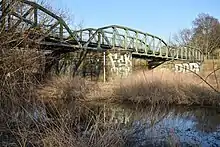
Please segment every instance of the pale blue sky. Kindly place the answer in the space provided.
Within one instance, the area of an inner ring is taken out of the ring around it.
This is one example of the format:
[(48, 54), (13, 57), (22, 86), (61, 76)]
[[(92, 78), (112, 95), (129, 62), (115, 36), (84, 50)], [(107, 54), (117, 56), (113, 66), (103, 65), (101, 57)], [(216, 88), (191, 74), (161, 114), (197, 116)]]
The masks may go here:
[(191, 27), (192, 22), (197, 15), (202, 12), (207, 13), (219, 19), (220, 19), (220, 0), (51, 0), (53, 6), (57, 8), (61, 8), (69, 12), (74, 15), (72, 18), (77, 24), (83, 21), (83, 27), (101, 27), (114, 24), (126, 26), (156, 35), (168, 41), (169, 36), (177, 32), (183, 28), (187, 28)]

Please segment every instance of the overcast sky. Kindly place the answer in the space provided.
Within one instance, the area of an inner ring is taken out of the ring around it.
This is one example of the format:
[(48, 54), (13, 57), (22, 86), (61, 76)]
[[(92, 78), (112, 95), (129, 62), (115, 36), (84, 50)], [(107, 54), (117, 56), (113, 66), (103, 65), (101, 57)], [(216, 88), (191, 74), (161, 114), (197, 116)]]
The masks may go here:
[(79, 23), (83, 21), (83, 27), (102, 27), (108, 25), (114, 24), (126, 26), (156, 35), (168, 41), (169, 37), (174, 33), (178, 31), (183, 28), (187, 28), (191, 27), (192, 22), (197, 15), (202, 12), (207, 13), (219, 19), (220, 19), (220, 0), (50, 0), (53, 6), (57, 8), (61, 8), (71, 13), (72, 15), (72, 19), (75, 23)]

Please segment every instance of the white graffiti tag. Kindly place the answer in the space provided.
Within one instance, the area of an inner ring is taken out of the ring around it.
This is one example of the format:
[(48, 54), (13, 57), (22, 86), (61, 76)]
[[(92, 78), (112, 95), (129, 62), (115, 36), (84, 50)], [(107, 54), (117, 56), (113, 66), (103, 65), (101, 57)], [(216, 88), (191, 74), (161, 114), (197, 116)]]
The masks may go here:
[(189, 72), (193, 72), (197, 73), (200, 72), (200, 67), (199, 63), (183, 63), (181, 64), (175, 64), (175, 72), (184, 72), (182, 73)]
[(130, 74), (132, 69), (132, 58), (131, 54), (125, 54), (121, 55), (118, 53), (113, 53), (115, 54), (109, 53), (109, 56), (108, 54), (111, 64), (111, 72), (117, 75), (126, 76)]

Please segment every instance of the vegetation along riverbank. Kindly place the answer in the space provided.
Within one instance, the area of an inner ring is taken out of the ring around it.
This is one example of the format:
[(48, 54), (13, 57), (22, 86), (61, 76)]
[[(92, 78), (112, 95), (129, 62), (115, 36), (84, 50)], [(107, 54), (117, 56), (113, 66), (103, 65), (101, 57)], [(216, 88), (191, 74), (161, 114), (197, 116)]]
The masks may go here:
[[(173, 45), (177, 51), (185, 52), (182, 57), (188, 54), (198, 56), (192, 47), (189, 53), (184, 50), (179, 50), (182, 46), (191, 45), (197, 48), (199, 43), (200, 52), (204, 57), (206, 61), (202, 61), (209, 69), (201, 73), (194, 72), (182, 73), (171, 70), (165, 70), (156, 65), (171, 60), (170, 56), (177, 57), (168, 48), (169, 46), (156, 36), (145, 34), (156, 39), (165, 46), (161, 46), (160, 51), (146, 50), (150, 45), (143, 44), (147, 39), (141, 41), (136, 36), (144, 34), (133, 31), (137, 38), (117, 35), (116, 26), (110, 27), (117, 36), (110, 38), (115, 41), (109, 41), (109, 31), (98, 31), (91, 29), (85, 34), (93, 36), (87, 41), (83, 41), (83, 33), (70, 30), (63, 19), (63, 15), (47, 7), (43, 7), (31, 1), (8, 1), (2, 0), (0, 12), (0, 108), (0, 146), (5, 147), (87, 147), (162, 146), (215, 146), (220, 146), (220, 121), (220, 90), (219, 83), (220, 77), (219, 42), (220, 22), (209, 15), (201, 15), (196, 19), (193, 30), (184, 30), (176, 38), (178, 42)], [(112, 45), (106, 44), (116, 41), (114, 46), (124, 42), (132, 44), (134, 40), (146, 48), (139, 48), (137, 57), (144, 52), (145, 58), (140, 58), (144, 64), (140, 70), (138, 66), (132, 69), (131, 58), (133, 50), (123, 50), (123, 57), (116, 53), (122, 50), (111, 49)], [(129, 64), (125, 69), (127, 76), (122, 77), (107, 72), (112, 71), (118, 72), (120, 67), (124, 62)], [(212, 21), (208, 35), (200, 34), (205, 20)], [(105, 62), (112, 54), (110, 62)], [(112, 62), (111, 69), (107, 67)], [(125, 27), (126, 34), (130, 34)], [(127, 42), (121, 38), (128, 38)], [(215, 36), (207, 41), (210, 36)], [(154, 59), (154, 64), (150, 64)], [(116, 57), (119, 61), (115, 62)], [(101, 41), (96, 43), (93, 41)]]

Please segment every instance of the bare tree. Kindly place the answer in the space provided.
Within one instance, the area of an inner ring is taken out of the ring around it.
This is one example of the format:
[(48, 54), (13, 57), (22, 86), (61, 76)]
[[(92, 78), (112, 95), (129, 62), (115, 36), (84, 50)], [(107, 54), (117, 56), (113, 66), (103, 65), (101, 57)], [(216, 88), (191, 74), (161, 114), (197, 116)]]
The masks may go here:
[(179, 33), (174, 34), (173, 38), (173, 42), (170, 42), (174, 45), (189, 45), (190, 42), (192, 44), (191, 40), (192, 42), (193, 32), (191, 29), (183, 29), (178, 32)]
[(209, 15), (209, 14), (202, 13), (198, 15), (192, 23), (192, 28), (183, 29), (176, 34), (174, 36), (174, 43), (172, 44), (179, 45), (187, 45), (192, 46), (198, 48), (202, 51), (202, 53), (208, 57), (210, 55), (214, 55), (216, 50), (220, 48), (220, 25), (219, 20), (214, 17)]
[(208, 14), (201, 13), (203, 14), (199, 14), (197, 18), (193, 21), (193, 32), (194, 32), (192, 40), (195, 44), (197, 46), (201, 49), (204, 54), (208, 56), (209, 55), (213, 53), (213, 51), (214, 51), (220, 47), (220, 25), (219, 20)]

